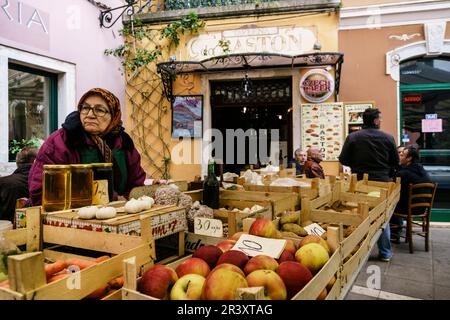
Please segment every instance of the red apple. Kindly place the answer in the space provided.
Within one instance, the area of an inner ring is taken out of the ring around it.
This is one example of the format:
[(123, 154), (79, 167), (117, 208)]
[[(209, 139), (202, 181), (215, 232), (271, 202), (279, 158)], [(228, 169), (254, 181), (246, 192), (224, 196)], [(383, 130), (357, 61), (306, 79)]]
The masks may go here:
[(244, 269), (245, 274), (247, 275), (257, 270), (270, 270), (274, 271), (278, 268), (278, 264), (276, 260), (266, 255), (258, 255), (253, 257), (252, 257), (245, 266)]
[(162, 299), (168, 299), (171, 288), (175, 283), (178, 279), (176, 272), (171, 268), (167, 266), (163, 265), (155, 265), (144, 273), (141, 279), (138, 284), (138, 291), (144, 294), (149, 295), (155, 298)]
[(206, 280), (203, 276), (196, 274), (187, 274), (178, 279), (172, 288), (170, 295), (170, 300), (199, 300), (201, 299), (203, 287)]
[(241, 269), (244, 269), (245, 266), (249, 260), (248, 256), (244, 253), (240, 251), (236, 250), (229, 250), (221, 255), (218, 261), (217, 260), (217, 265), (219, 265), (223, 263), (229, 263), (235, 265)]
[(275, 272), (271, 270), (256, 270), (247, 275), (246, 279), (249, 287), (256, 287), (263, 286), (264, 290), (265, 300), (286, 300), (287, 296), (287, 292), (286, 287), (283, 281), (279, 275)]
[(296, 261), (295, 258), (294, 254), (293, 254), (285, 249), (281, 254), (277, 261), (279, 265), (280, 263), (287, 261)]
[(203, 289), (203, 293), (202, 297), (207, 300), (234, 300), (235, 298), (237, 289), (242, 288), (247, 288), (248, 286), (246, 279), (238, 273), (225, 268), (221, 268), (211, 272), (207, 278), (204, 285)]
[(326, 241), (322, 238), (316, 235), (312, 234), (307, 236), (302, 239), (299, 245), (299, 248), (309, 243), (316, 243), (320, 245), (326, 249), (329, 255), (330, 253), (330, 249)]
[(197, 274), (202, 276), (206, 278), (210, 271), (210, 267), (208, 265), (203, 259), (191, 257), (185, 260), (180, 264), (177, 266), (175, 270), (179, 278), (187, 274)]
[(269, 238), (282, 238), (282, 235), (280, 231), (276, 229), (275, 225), (273, 223), (270, 219), (256, 219), (251, 225), (249, 230), (249, 234), (252, 235)]
[(234, 233), (230, 239), (231, 240), (233, 240), (238, 241), (241, 235), (248, 234), (248, 232), (237, 232), (235, 233)]
[(236, 242), (237, 241), (228, 239), (229, 240), (224, 240), (215, 245), (223, 251), (221, 252), (225, 252), (229, 250), (235, 245)]
[(240, 269), (240, 268), (235, 265), (228, 263), (224, 263), (217, 265), (211, 272), (215, 271), (215, 270), (223, 268), (228, 269), (232, 271), (236, 272), (240, 274), (244, 277), (245, 277), (244, 271)]
[(219, 258), (222, 254), (223, 253), (220, 249), (213, 245), (206, 245), (199, 248), (193, 253), (192, 257), (194, 257), (199, 258), (203, 260), (209, 265), (210, 269), (214, 268)]
[(290, 299), (296, 294), (312, 279), (312, 275), (308, 268), (297, 262), (287, 261), (280, 264), (276, 272), (280, 276), (284, 283), (286, 287), (287, 291), (287, 298)]
[(297, 250), (297, 249), (293, 240), (289, 239), (286, 239), (286, 245), (284, 249), (285, 250), (289, 251), (290, 252), (294, 255)]

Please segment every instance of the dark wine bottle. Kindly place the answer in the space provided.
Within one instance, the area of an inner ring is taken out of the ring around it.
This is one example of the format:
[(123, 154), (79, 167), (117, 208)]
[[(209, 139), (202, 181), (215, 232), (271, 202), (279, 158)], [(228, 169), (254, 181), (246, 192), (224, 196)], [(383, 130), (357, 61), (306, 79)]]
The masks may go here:
[(203, 188), (203, 204), (213, 209), (219, 209), (219, 182), (215, 173), (215, 163), (212, 159), (208, 164), (208, 174), (204, 181)]

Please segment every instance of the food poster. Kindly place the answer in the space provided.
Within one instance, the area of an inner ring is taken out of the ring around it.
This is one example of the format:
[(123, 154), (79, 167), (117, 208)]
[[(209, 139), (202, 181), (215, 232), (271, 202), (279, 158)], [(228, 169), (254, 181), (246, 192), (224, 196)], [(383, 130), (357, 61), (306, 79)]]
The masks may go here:
[(356, 131), (361, 130), (363, 125), (363, 119), (362, 115), (365, 109), (372, 108), (374, 104), (371, 102), (367, 103), (344, 103), (345, 123), (345, 138), (349, 134)]
[(323, 104), (301, 104), (302, 114), (302, 144), (304, 148), (317, 147), (321, 150), (324, 161), (337, 161), (343, 144), (343, 103), (325, 103)]

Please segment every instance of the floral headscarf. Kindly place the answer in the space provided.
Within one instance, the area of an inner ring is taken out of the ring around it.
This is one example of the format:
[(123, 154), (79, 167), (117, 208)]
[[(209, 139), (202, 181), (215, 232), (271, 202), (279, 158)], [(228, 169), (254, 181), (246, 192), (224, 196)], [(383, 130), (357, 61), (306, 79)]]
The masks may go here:
[(86, 92), (80, 99), (78, 105), (78, 111), (80, 111), (85, 100), (89, 97), (95, 95), (101, 96), (106, 102), (108, 107), (111, 114), (111, 121), (105, 131), (100, 135), (103, 136), (111, 132), (117, 134), (122, 126), (121, 113), (121, 108), (119, 99), (113, 94), (109, 91), (105, 89), (99, 88), (93, 88)]

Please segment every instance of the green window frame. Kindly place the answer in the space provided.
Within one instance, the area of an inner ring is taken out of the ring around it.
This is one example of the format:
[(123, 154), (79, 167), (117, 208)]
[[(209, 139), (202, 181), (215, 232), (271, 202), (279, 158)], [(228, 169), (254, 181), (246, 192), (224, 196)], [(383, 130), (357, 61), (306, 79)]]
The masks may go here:
[[(419, 91), (440, 90), (450, 90), (450, 83), (437, 83), (435, 84), (430, 84), (408, 85), (400, 85), (399, 93), (399, 99), (400, 113), (398, 125), (401, 129), (403, 121), (402, 108), (403, 110), (402, 95), (403, 92)], [(450, 222), (450, 208), (436, 208), (432, 210), (431, 221)], [(429, 156), (434, 155), (438, 156), (443, 155), (450, 155), (450, 150), (421, 150), (420, 153), (421, 156)], [(401, 141), (401, 131), (400, 133), (399, 140), (397, 141)]]
[(18, 64), (9, 62), (8, 64), (8, 68), (41, 76), (48, 77), (50, 81), (49, 94), (49, 134), (50, 134), (58, 129), (58, 94), (57, 96), (58, 88), (58, 78), (57, 74)]

